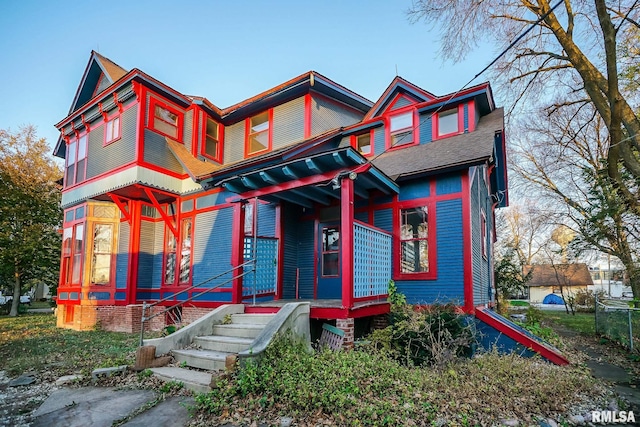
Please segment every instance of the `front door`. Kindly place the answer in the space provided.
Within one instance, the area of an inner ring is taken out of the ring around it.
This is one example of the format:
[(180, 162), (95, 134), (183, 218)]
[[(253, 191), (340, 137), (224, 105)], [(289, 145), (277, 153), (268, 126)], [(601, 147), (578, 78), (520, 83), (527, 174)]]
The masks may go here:
[(318, 238), (317, 276), (316, 299), (339, 299), (342, 297), (341, 286), (341, 269), (340, 242), (340, 229), (338, 223), (324, 223), (320, 222), (318, 226), (317, 234)]

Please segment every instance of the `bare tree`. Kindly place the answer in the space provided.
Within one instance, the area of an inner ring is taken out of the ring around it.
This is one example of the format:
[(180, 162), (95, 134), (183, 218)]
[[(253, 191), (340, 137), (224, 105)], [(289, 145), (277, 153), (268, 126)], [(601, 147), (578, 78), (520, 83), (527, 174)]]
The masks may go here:
[[(481, 41), (491, 41), (502, 50), (529, 26), (533, 28), (507, 52), (496, 65), (494, 73), (508, 83), (512, 108), (519, 104), (525, 108), (532, 99), (548, 100), (549, 106), (558, 109), (568, 106), (591, 105), (609, 134), (609, 142), (603, 155), (603, 170), (611, 180), (612, 188), (626, 208), (640, 215), (640, 192), (637, 184), (640, 179), (640, 121), (634, 111), (627, 85), (618, 78), (638, 64), (637, 59), (619, 63), (618, 56), (624, 49), (634, 45), (639, 29), (640, 3), (636, 0), (621, 0), (607, 4), (604, 0), (561, 0), (553, 3), (547, 0), (414, 0), (408, 16), (414, 20), (423, 20), (440, 30), (441, 38), (441, 52), (444, 58), (460, 60)], [(623, 59), (634, 57), (623, 53)]]

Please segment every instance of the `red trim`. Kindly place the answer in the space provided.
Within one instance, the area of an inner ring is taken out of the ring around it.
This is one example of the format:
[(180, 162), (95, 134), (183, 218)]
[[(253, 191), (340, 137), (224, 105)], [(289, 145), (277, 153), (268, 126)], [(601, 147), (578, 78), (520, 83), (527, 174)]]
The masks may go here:
[[(121, 115), (122, 114), (118, 113), (110, 119), (106, 119), (104, 124), (103, 141), (103, 147), (107, 146), (121, 139), (122, 137), (122, 120)], [(107, 130), (109, 125), (116, 119), (119, 121), (117, 126), (118, 130), (117, 137), (113, 137), (113, 132), (112, 135), (112, 139), (107, 141)], [(107, 117), (106, 113), (104, 117)]]
[[(441, 139), (460, 134), (464, 132), (464, 104), (460, 104), (455, 107), (440, 111), (432, 116), (432, 140), (436, 140)], [(439, 135), (439, 119), (441, 114), (450, 112), (455, 108), (457, 112), (458, 130), (443, 135)]]
[(311, 137), (312, 125), (312, 98), (310, 94), (306, 94), (304, 97), (304, 138), (306, 139)]
[[(210, 117), (205, 114), (202, 125), (201, 136), (200, 154), (204, 157), (212, 160), (216, 162), (222, 164), (224, 160), (222, 159), (224, 150), (223, 151), (224, 135), (224, 127), (221, 123)], [(215, 156), (211, 156), (206, 153), (206, 149), (207, 129), (208, 120), (211, 120), (217, 124), (218, 128), (217, 151)], [(194, 135), (197, 135), (197, 132), (194, 132)]]
[(273, 107), (266, 111), (268, 112), (268, 122), (269, 126), (267, 131), (268, 137), (267, 148), (257, 151), (250, 153), (249, 141), (251, 133), (251, 119), (256, 116), (265, 113), (263, 112), (259, 113), (245, 119), (245, 136), (244, 153), (244, 157), (247, 158), (253, 157), (272, 151), (273, 129)]
[(118, 207), (124, 219), (128, 222), (131, 227), (132, 224), (132, 217), (130, 211), (130, 200), (123, 202), (118, 195), (111, 193), (106, 193)]
[(345, 176), (341, 181), (341, 201), (340, 224), (341, 257), (344, 262), (341, 263), (342, 297), (342, 301), (343, 307), (350, 308), (353, 306), (353, 283), (354, 269), (353, 265), (354, 255), (353, 227), (354, 215), (354, 181)]
[[(152, 92), (152, 96), (149, 98), (148, 121), (148, 128), (153, 131), (171, 138), (179, 142), (183, 142), (184, 111), (159, 95)], [(155, 107), (157, 106), (176, 115), (176, 124), (174, 125), (167, 121), (160, 119), (155, 116)], [(176, 135), (168, 134), (155, 127), (156, 120), (162, 121), (165, 124), (176, 128)]]
[(277, 290), (275, 298), (276, 300), (280, 299), (283, 294), (284, 261), (284, 233), (283, 228), (285, 228), (284, 222), (282, 216), (282, 207), (279, 203), (275, 208), (275, 236), (278, 240), (278, 277)]
[[(232, 241), (232, 246), (231, 263), (233, 268), (240, 266), (243, 262), (244, 236), (244, 211), (242, 202), (234, 203), (233, 210)], [(243, 278), (241, 276), (233, 279), (232, 286), (232, 303), (236, 304), (241, 303), (242, 299)]]
[[(393, 111), (395, 105), (399, 100), (403, 98), (409, 101), (412, 106), (415, 104), (419, 103), (419, 101), (415, 99), (413, 99), (407, 95), (402, 93), (397, 93), (393, 99), (388, 105), (389, 106), (385, 109), (385, 113)], [(406, 107), (408, 106), (403, 106), (405, 107), (399, 107), (398, 110)]]
[(478, 307), (475, 311), (475, 315), (478, 319), (514, 340), (525, 346), (531, 350), (539, 354), (551, 362), (557, 365), (567, 365), (571, 363), (566, 358), (556, 350), (530, 337), (506, 323), (501, 322), (492, 316), (486, 313), (487, 309), (483, 307)]
[(144, 158), (145, 125), (146, 111), (146, 93), (147, 91), (145, 87), (139, 83), (133, 82), (134, 91), (135, 91), (138, 102), (138, 108), (136, 120), (137, 120), (137, 131), (135, 149), (135, 162), (141, 162)]
[[(371, 157), (375, 154), (374, 139), (374, 129), (367, 130), (363, 133), (355, 134), (350, 136), (350, 143), (352, 147), (365, 157)], [(370, 139), (370, 152), (366, 154), (360, 151), (357, 146), (357, 142), (358, 138), (367, 134), (368, 132)]]
[[(420, 118), (415, 105), (411, 105), (387, 113), (383, 116), (385, 124), (385, 151), (390, 151), (416, 145), (419, 145), (419, 122)], [(408, 112), (412, 112), (412, 122), (411, 127), (402, 128), (395, 131), (394, 133), (401, 133), (410, 129), (412, 133), (412, 141), (407, 143), (403, 143), (399, 145), (391, 146), (391, 118), (408, 113)]]
[(141, 205), (139, 201), (131, 201), (130, 206), (130, 213), (132, 221), (130, 236), (129, 249), (128, 281), (126, 289), (128, 290), (127, 301), (128, 304), (134, 304), (136, 300), (138, 268), (138, 263), (140, 243), (141, 217)]
[[(156, 209), (159, 213), (162, 219), (164, 220), (165, 224), (169, 230), (173, 234), (176, 239), (178, 239), (178, 231), (175, 224), (173, 222), (173, 218), (170, 218), (157, 200), (151, 189), (145, 187), (139, 186), (145, 193), (150, 200), (152, 204)], [(177, 200), (175, 205), (179, 204)], [(177, 211), (179, 209), (176, 205)]]
[[(319, 271), (319, 264), (320, 260), (319, 253), (319, 221), (316, 217), (314, 220), (314, 269), (313, 278), (314, 282), (313, 287), (313, 298), (317, 300), (317, 291), (319, 283), (318, 281)], [(298, 297), (298, 289), (296, 289), (296, 297)]]
[(471, 196), (470, 191), (469, 177), (468, 174), (462, 174), (462, 217), (463, 239), (463, 250), (464, 304), (464, 310), (468, 313), (473, 313), (474, 309), (473, 286), (472, 251), (472, 225), (470, 200)]

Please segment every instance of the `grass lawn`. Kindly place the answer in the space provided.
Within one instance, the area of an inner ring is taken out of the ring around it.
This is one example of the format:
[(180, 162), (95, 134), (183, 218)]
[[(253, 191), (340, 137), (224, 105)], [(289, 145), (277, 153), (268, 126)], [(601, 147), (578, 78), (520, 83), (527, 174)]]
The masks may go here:
[(544, 311), (544, 320), (564, 326), (572, 330), (585, 335), (595, 335), (595, 313), (575, 313), (575, 315), (568, 314), (564, 311)]
[(81, 332), (57, 328), (55, 315), (34, 313), (21, 315), (16, 317), (0, 316), (0, 370), (5, 370), (14, 375), (27, 371), (51, 370), (60, 375), (81, 371), (87, 372), (99, 367), (106, 367), (134, 363), (139, 334), (132, 334), (98, 331), (89, 331)]

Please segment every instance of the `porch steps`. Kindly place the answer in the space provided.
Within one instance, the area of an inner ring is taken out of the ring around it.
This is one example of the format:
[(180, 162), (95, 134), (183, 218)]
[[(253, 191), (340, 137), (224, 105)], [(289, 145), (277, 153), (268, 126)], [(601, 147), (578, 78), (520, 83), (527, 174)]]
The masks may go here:
[(166, 381), (180, 381), (189, 389), (200, 393), (209, 391), (209, 384), (211, 380), (211, 373), (187, 369), (192, 368), (210, 371), (219, 371), (224, 370), (227, 356), (241, 352), (249, 348), (255, 339), (275, 315), (271, 314), (232, 314), (230, 318), (230, 323), (213, 325), (213, 336), (198, 336), (193, 339), (191, 348), (181, 349), (175, 349), (171, 352), (176, 362), (185, 366), (180, 368), (159, 368), (153, 369), (154, 375)]

